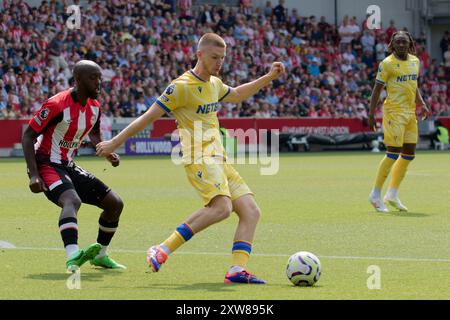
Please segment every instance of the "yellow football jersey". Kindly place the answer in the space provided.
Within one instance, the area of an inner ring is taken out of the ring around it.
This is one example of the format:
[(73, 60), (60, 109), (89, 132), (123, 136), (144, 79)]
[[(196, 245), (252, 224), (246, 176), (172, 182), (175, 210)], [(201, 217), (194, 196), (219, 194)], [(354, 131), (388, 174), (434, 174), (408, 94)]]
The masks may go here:
[(391, 111), (398, 112), (415, 113), (416, 107), (416, 97), (417, 81), (419, 76), (420, 62), (416, 56), (409, 54), (407, 60), (403, 61), (396, 58), (394, 54), (391, 54), (380, 63), (376, 79), (377, 82), (384, 84), (387, 88), (387, 96), (384, 102), (384, 109)]
[(221, 157), (226, 158), (226, 153), (222, 144), (217, 113), (220, 107), (220, 101), (228, 95), (231, 89), (227, 86), (217, 77), (211, 76), (209, 81), (201, 80), (191, 69), (170, 83), (162, 95), (157, 99), (156, 103), (166, 111), (173, 114), (177, 121), (177, 125), (180, 132), (180, 139), (182, 147), (182, 160), (185, 165), (194, 163), (198, 163), (205, 157)]

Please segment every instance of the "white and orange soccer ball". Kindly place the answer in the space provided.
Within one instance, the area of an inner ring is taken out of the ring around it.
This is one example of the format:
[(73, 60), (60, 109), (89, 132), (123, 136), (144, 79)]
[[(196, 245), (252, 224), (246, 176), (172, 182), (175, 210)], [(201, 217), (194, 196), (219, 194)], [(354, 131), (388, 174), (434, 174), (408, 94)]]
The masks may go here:
[(286, 268), (286, 273), (288, 278), (294, 285), (299, 286), (312, 286), (319, 280), (322, 270), (321, 264), (319, 259), (313, 254), (309, 252), (304, 251), (300, 251), (292, 255), (289, 259)]

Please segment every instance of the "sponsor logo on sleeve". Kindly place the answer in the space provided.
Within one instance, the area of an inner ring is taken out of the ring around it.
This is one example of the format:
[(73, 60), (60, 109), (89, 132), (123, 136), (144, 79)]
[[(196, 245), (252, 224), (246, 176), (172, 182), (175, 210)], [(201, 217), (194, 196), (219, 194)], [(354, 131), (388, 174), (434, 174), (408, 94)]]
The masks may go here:
[(175, 86), (176, 85), (172, 85), (168, 86), (165, 93), (168, 95), (170, 95), (174, 92)]
[(42, 109), (39, 113), (39, 115), (38, 115), (41, 120), (43, 120), (47, 119), (48, 116), (50, 111), (49, 110), (48, 108), (46, 108)]

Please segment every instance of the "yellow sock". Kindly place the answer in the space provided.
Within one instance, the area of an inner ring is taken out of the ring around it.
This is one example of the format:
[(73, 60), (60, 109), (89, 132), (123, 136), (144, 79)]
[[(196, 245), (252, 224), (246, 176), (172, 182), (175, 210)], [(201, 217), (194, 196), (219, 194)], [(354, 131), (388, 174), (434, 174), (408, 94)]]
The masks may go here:
[(192, 229), (187, 223), (184, 223), (179, 226), (176, 229), (162, 244), (163, 249), (165, 249), (166, 253), (169, 254), (173, 252), (177, 249), (183, 244), (187, 241), (190, 240), (194, 233)]
[(245, 269), (249, 259), (249, 253), (245, 251), (233, 251), (232, 256), (232, 266), (240, 266), (244, 268)]
[(381, 190), (385, 181), (387, 178), (392, 167), (396, 161), (399, 156), (399, 154), (397, 153), (387, 152), (386, 155), (381, 161), (379, 165), (375, 182), (375, 188)]
[(234, 241), (232, 251), (232, 266), (240, 266), (244, 268), (245, 269), (251, 253), (252, 245), (250, 242), (246, 241), (238, 240), (240, 241)]
[(170, 251), (170, 253), (174, 252), (177, 249), (183, 244), (185, 243), (185, 241), (181, 235), (176, 231), (172, 233), (163, 243)]
[(414, 158), (414, 155), (408, 155), (402, 154), (401, 156), (395, 163), (392, 170), (392, 178), (389, 187), (389, 189), (398, 189), (402, 181), (405, 176), (407, 169), (409, 165)]

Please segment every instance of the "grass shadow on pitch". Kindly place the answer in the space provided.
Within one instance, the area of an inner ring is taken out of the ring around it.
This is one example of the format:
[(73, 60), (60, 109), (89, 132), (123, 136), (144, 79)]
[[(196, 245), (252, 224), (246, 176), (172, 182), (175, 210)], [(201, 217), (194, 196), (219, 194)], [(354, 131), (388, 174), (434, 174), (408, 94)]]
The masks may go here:
[[(145, 287), (136, 287), (136, 289), (158, 289), (165, 290), (188, 291), (197, 291), (220, 292), (232, 292), (241, 291), (245, 287), (249, 286), (245, 284), (236, 284), (214, 283), (196, 283), (194, 284), (186, 284), (182, 285), (172, 284), (152, 284)], [(319, 289), (323, 286), (317, 285), (310, 287), (304, 287), (296, 286), (289, 284), (267, 284), (263, 286), (257, 285), (251, 285), (251, 288), (255, 288), (255, 289), (271, 287), (283, 288), (292, 287), (293, 290), (310, 290)]]
[(235, 292), (238, 286), (222, 283), (195, 283), (193, 284), (150, 284), (144, 287), (136, 287), (136, 289), (157, 289), (166, 290), (187, 291), (197, 291), (220, 292)]
[[(59, 273), (44, 273), (30, 274), (25, 277), (26, 279), (52, 281), (59, 281), (63, 280), (66, 281), (71, 275), (70, 273), (66, 273), (63, 272)], [(104, 275), (103, 273), (83, 273), (83, 271), (80, 275), (80, 280), (83, 281), (100, 281), (103, 279)]]
[(386, 215), (394, 217), (415, 218), (422, 218), (431, 216), (429, 214), (413, 212), (409, 212), (393, 211), (394, 212), (384, 213), (384, 215)]
[(276, 287), (280, 289), (292, 288), (292, 290), (318, 290), (322, 288), (323, 288), (323, 286), (319, 284), (315, 284), (312, 286), (296, 286), (290, 283), (285, 284), (277, 283), (273, 284), (267, 284), (263, 286), (266, 287)]

